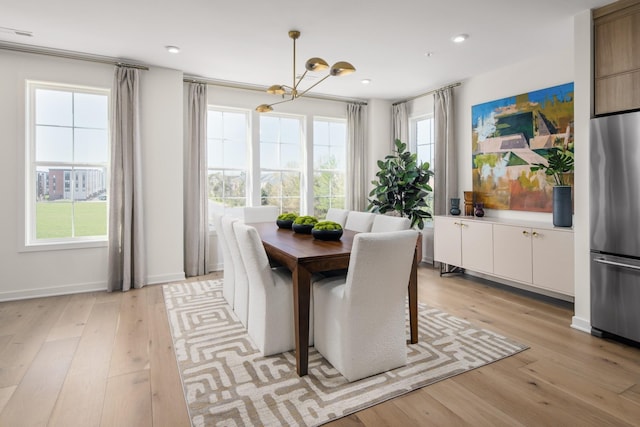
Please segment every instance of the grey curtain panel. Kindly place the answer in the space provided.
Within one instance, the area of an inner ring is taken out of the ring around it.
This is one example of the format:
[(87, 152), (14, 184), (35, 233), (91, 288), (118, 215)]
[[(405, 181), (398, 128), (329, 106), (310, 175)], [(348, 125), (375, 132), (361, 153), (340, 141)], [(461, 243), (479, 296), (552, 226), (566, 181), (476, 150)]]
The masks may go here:
[(347, 130), (348, 134), (347, 163), (347, 180), (346, 209), (360, 211), (364, 211), (368, 205), (368, 194), (366, 184), (366, 118), (366, 106), (361, 104), (353, 103), (347, 104)]
[(187, 99), (185, 123), (186, 143), (185, 159), (184, 204), (184, 245), (185, 275), (190, 276), (197, 276), (207, 274), (209, 270), (209, 236), (208, 213), (207, 164), (207, 85), (202, 83), (186, 83)]
[(398, 139), (407, 144), (409, 143), (408, 126), (409, 119), (408, 118), (407, 108), (406, 101), (398, 104), (392, 105), (392, 129), (393, 139), (391, 142), (391, 150), (392, 152), (396, 149), (394, 141)]
[(456, 149), (454, 137), (454, 124), (453, 89), (450, 87), (435, 91), (434, 96), (435, 148), (435, 165), (434, 170), (435, 174), (434, 203), (434, 214), (439, 215), (446, 215), (448, 208), (448, 201), (453, 197), (458, 197), (457, 176), (458, 175)]
[(112, 98), (112, 120), (111, 129), (112, 133), (109, 202), (108, 283), (108, 291), (125, 290), (144, 287), (146, 279), (146, 258), (143, 219), (142, 181), (141, 164), (141, 143), (139, 129), (139, 70), (118, 66), (115, 70)]

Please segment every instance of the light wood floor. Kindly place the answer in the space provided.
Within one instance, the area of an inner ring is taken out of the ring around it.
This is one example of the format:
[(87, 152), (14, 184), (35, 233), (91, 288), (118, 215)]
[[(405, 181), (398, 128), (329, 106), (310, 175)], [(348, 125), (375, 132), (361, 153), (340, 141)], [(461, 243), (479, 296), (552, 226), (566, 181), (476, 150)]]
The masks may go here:
[[(458, 276), (440, 278), (436, 271), (424, 266), (419, 269), (419, 297), (421, 301), (531, 346), (529, 350), (495, 363), (443, 381), (334, 422), (329, 426), (447, 426), (451, 425), (496, 426), (573, 426), (640, 425), (640, 349), (593, 337), (570, 328), (571, 309), (493, 287)], [(190, 425), (179, 379), (160, 285), (123, 293), (95, 293), (0, 303), (0, 427), (54, 426), (160, 426), (177, 427)]]

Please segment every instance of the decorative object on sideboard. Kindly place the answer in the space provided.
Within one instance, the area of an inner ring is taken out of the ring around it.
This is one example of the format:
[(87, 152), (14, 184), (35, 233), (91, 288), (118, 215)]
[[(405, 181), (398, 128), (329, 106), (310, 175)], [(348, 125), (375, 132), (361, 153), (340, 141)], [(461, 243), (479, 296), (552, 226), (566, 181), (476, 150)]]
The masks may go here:
[(574, 167), (574, 154), (566, 147), (561, 148), (557, 147), (553, 147), (548, 152), (547, 159), (547, 164), (541, 163), (536, 163), (532, 164), (530, 169), (532, 172), (543, 171), (546, 177), (552, 177), (554, 181), (553, 194), (553, 225), (559, 227), (572, 227), (572, 189), (569, 178), (572, 174)]
[(464, 194), (464, 215), (467, 216), (473, 216), (474, 214), (474, 192), (472, 191), (465, 191)]
[(475, 211), (474, 213), (476, 217), (483, 217), (485, 213), (484, 210), (484, 203), (476, 203), (475, 206)]
[(451, 204), (450, 210), (450, 214), (456, 216), (460, 215), (461, 214), (460, 205), (460, 199), (458, 198), (451, 198), (450, 201), (450, 206)]

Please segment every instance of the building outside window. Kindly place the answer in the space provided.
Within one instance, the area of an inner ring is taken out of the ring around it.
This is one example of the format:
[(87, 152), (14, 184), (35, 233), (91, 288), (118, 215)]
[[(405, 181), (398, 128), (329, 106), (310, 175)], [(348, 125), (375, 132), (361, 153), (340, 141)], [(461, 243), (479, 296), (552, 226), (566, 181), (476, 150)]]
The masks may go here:
[(314, 166), (313, 176), (314, 200), (314, 211), (313, 215), (319, 218), (324, 218), (329, 208), (345, 208), (346, 162), (346, 140), (347, 136), (345, 120), (329, 119), (315, 119), (314, 124), (313, 148), (314, 152), (313, 162)]
[[(419, 162), (428, 162), (430, 165), (430, 170), (434, 171), (435, 155), (434, 120), (433, 115), (425, 115), (421, 116), (411, 117), (409, 121), (409, 128), (410, 148), (412, 152), (416, 153)], [(430, 192), (427, 200), (428, 208), (433, 214), (433, 192)], [(429, 185), (434, 189), (434, 175), (430, 180)]]
[(303, 128), (302, 119), (298, 117), (274, 115), (260, 115), (260, 191), (261, 205), (272, 205), (280, 207), (280, 212), (301, 212), (301, 200), (302, 154)]
[(109, 154), (109, 89), (80, 87), (28, 81), (28, 98), (27, 155), (29, 163), (27, 181), (27, 244), (96, 240), (106, 240), (107, 228), (107, 173)]
[(209, 214), (216, 213), (223, 214), (226, 210), (237, 207), (242, 207), (247, 205), (248, 162), (247, 149), (249, 138), (249, 115), (247, 111), (213, 107), (208, 110), (207, 129), (207, 150)]

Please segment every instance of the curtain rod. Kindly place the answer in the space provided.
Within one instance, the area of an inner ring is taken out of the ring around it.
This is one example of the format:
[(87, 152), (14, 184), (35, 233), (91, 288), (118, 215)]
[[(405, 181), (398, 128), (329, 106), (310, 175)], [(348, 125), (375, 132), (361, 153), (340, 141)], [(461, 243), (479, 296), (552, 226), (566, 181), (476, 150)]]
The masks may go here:
[(118, 59), (105, 56), (95, 55), (59, 49), (36, 46), (9, 42), (0, 42), (0, 49), (19, 52), (51, 56), (61, 58), (79, 60), (119, 66), (121, 66), (143, 70), (149, 70), (148, 66), (126, 62), (121, 59)]
[(461, 82), (457, 82), (442, 87), (438, 89), (433, 90), (417, 95), (401, 101), (396, 102), (392, 104), (393, 106), (406, 102), (411, 101), (424, 96), (430, 95), (436, 92), (436, 91), (445, 89), (449, 88), (453, 88), (461, 85)]
[[(236, 89), (249, 90), (265, 93), (267, 88), (266, 86), (261, 86), (214, 79), (206, 78), (195, 76), (185, 75), (183, 79), (184, 82), (193, 83), (199, 83), (230, 88)], [(303, 97), (323, 100), (343, 102), (352, 103), (356, 103), (362, 105), (367, 105), (367, 102), (361, 99), (339, 97), (335, 96), (311, 94), (307, 93)]]

